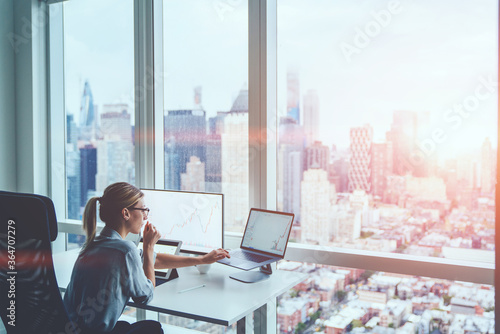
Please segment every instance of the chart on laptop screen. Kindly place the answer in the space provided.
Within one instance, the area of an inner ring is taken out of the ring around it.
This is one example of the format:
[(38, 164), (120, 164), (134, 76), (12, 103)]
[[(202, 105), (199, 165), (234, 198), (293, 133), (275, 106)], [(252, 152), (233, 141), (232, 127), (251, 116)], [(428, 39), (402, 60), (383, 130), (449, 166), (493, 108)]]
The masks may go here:
[(159, 190), (151, 190), (143, 189), (145, 196), (144, 200), (146, 204), (150, 209), (150, 214), (149, 221), (157, 227), (161, 234), (161, 239), (168, 239), (181, 240), (183, 243), (181, 249), (186, 251), (201, 252), (207, 252), (213, 249), (223, 247), (223, 194)]
[(275, 254), (280, 255), (284, 253), (288, 239), (289, 233), (293, 220), (292, 216), (268, 212), (256, 211), (252, 211), (246, 229), (242, 246), (264, 251)]

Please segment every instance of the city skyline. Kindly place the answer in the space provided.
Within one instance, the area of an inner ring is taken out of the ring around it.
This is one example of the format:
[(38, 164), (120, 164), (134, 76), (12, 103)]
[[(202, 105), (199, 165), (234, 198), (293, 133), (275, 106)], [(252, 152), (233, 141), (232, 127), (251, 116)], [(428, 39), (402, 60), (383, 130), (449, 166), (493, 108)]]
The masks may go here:
[[(310, 90), (317, 91), (321, 117), (319, 139), (328, 145), (335, 144), (329, 133), (338, 133), (337, 147), (345, 149), (349, 145), (345, 135), (351, 126), (361, 126), (365, 123), (373, 124), (375, 141), (383, 141), (392, 113), (398, 110), (409, 110), (417, 112), (431, 112), (430, 130), (443, 129), (448, 139), (436, 148), (447, 154), (456, 154), (458, 149), (469, 150), (478, 145), (477, 134), (487, 133), (496, 148), (496, 94), (482, 101), (471, 117), (445, 121), (447, 111), (473, 94), (475, 89), (484, 82), (497, 82), (497, 55), (496, 3), (486, 0), (472, 4), (462, 3), (458, 6), (450, 1), (429, 4), (400, 1), (400, 10), (360, 54), (353, 55), (351, 63), (347, 63), (340, 47), (343, 43), (352, 44), (357, 30), (374, 20), (373, 13), (387, 10), (388, 2), (383, 1), (351, 4), (334, 3), (317, 0), (306, 7), (299, 1), (278, 1), (278, 118), (286, 113), (286, 77), (289, 67), (297, 67), (299, 73), (301, 114), (304, 96)], [(202, 86), (202, 105), (209, 116), (215, 116), (217, 111), (229, 110), (231, 103), (248, 80), (246, 1), (238, 2), (222, 15), (208, 2), (169, 1), (164, 7), (169, 26), (186, 27), (177, 38), (168, 28), (165, 35), (165, 110), (191, 109), (194, 103), (193, 92), (196, 87)], [(131, 2), (108, 2), (87, 7), (77, 0), (64, 5), (74, 27), (66, 32), (68, 58), (75, 58), (67, 67), (67, 76), (81, 78), (80, 84), (68, 82), (67, 93), (68, 108), (79, 100), (79, 92), (86, 78), (95, 84), (97, 104), (127, 101), (132, 108), (133, 96), (133, 22)], [(215, 38), (203, 38), (199, 36), (216, 36), (221, 34), (226, 35), (225, 43), (230, 43), (230, 55), (220, 57), (220, 50), (228, 48)], [(111, 36), (121, 36), (112, 43), (98, 34), (93, 34), (103, 23)], [(82, 22), (81, 11), (95, 11), (96, 18), (91, 27)], [(109, 27), (104, 17), (106, 10), (112, 7), (117, 14), (115, 23)], [(428, 18), (425, 30), (420, 29), (420, 17)], [(193, 20), (182, 20), (183, 15), (175, 15), (187, 11)], [(448, 14), (443, 22), (439, 14), (445, 8)], [(119, 63), (107, 66), (109, 59), (118, 59)], [(423, 135), (422, 141), (433, 136), (431, 132)], [(202, 46), (204, 57), (200, 58), (198, 51)], [(173, 46), (178, 52), (168, 52)], [(100, 66), (86, 66), (89, 62)], [(321, 33), (313, 27), (322, 27)]]
[[(460, 107), (445, 111), (446, 119), (436, 122), (443, 115), (440, 111), (420, 109), (424, 103), (441, 106), (444, 100), (453, 100), (462, 89), (476, 79), (478, 68), (497, 68), (480, 51), (490, 48), (492, 35), (484, 22), (466, 38), (484, 33), (481, 49), (467, 51), (473, 65), (465, 72), (458, 71), (456, 62), (444, 63), (444, 56), (459, 46), (453, 41), (454, 48), (416, 59), (418, 64), (430, 70), (428, 81), (438, 80), (441, 87), (431, 95), (426, 95), (427, 87), (417, 80), (410, 86), (408, 60), (397, 62), (389, 56), (378, 66), (371, 66), (362, 56), (385, 45), (391, 50), (400, 48), (398, 34), (421, 44), (426, 32), (419, 36), (413, 12), (425, 13), (424, 6), (401, 2), (396, 9), (383, 2), (373, 3), (373, 7), (332, 4), (317, 0), (317, 7), (309, 8), (299, 20), (308, 20), (318, 9), (325, 9), (318, 22), (342, 8), (347, 10), (346, 18), (334, 24), (342, 25), (357, 10), (368, 13), (364, 18), (372, 26), (391, 16), (394, 22), (383, 27), (389, 29), (373, 37), (382, 40), (367, 47), (340, 70), (345, 54), (328, 59), (339, 75), (315, 76), (321, 60), (308, 67), (299, 62), (305, 54), (296, 42), (306, 37), (295, 32), (287, 19), (297, 2), (279, 2), (278, 29), (278, 59), (277, 172), (277, 209), (296, 213), (296, 228), (293, 232), (295, 241), (355, 247), (354, 241), (368, 249), (442, 256), (449, 254), (442, 248), (454, 245), (481, 250), (492, 249), (489, 225), (496, 171), (496, 130), (492, 133), (487, 129), (495, 123), (479, 118), (479, 110), (498, 98), (490, 92), (493, 79), (486, 76), (474, 81), (472, 95), (460, 95)], [(230, 24), (240, 26), (231, 34), (242, 34), (243, 28), (235, 18), (244, 14), (247, 6), (242, 2), (222, 20), (214, 12), (196, 22), (180, 22), (173, 14), (187, 10), (186, 2), (170, 1), (164, 7), (164, 15), (171, 18), (168, 24), (181, 24), (182, 36), (176, 37), (171, 26), (164, 25), (165, 37), (177, 51), (172, 54), (165, 48), (166, 69), (163, 113), (165, 188), (223, 192), (227, 199), (228, 230), (241, 231), (249, 207), (248, 89), (245, 85), (245, 37), (239, 41), (238, 56), (229, 52), (216, 61), (232, 59), (225, 69), (240, 68), (228, 81), (222, 74), (213, 81), (203, 79), (208, 72), (212, 79), (219, 66), (206, 67), (206, 63), (224, 48), (215, 43), (207, 54), (195, 52), (200, 29), (210, 21), (207, 32), (222, 31)], [(71, 217), (78, 217), (86, 198), (116, 180), (134, 181), (134, 103), (107, 94), (118, 87), (103, 87), (96, 74), (103, 65), (111, 72), (123, 69), (123, 63), (109, 64), (114, 52), (133, 53), (133, 41), (127, 29), (109, 32), (120, 35), (116, 42), (90, 38), (95, 27), (80, 31), (69, 28), (83, 23), (71, 21), (71, 14), (81, 3), (77, 1), (63, 5), (68, 9), (66, 36), (69, 42), (65, 65), (68, 92), (79, 86), (77, 102), (68, 93), (67, 106), (67, 130), (68, 188)], [(407, 92), (401, 96), (410, 107), (403, 109), (395, 108), (384, 84), (400, 85), (400, 81), (409, 85), (397, 88)], [(99, 49), (106, 61), (97, 65), (92, 55), (83, 61), (77, 44), (78, 35), (89, 50), (103, 43), (108, 47)], [(350, 94), (325, 93), (325, 86), (335, 90), (343, 75), (356, 74), (356, 65), (365, 70), (345, 81), (341, 89), (366, 85), (362, 90), (353, 89)], [(366, 111), (364, 103), (375, 103), (386, 100), (380, 107), (383, 111), (368, 115), (363, 110), (343, 112), (343, 108), (356, 105)], [(118, 26), (123, 27), (126, 16), (131, 15), (129, 3), (123, 2), (119, 6)], [(375, 73), (392, 61), (402, 68), (382, 78)], [(338, 34), (349, 35), (353, 24), (334, 32), (335, 46), (344, 45)], [(483, 128), (481, 135), (467, 136), (479, 119)], [(399, 27), (396, 19), (406, 11), (411, 22)], [(479, 240), (461, 241), (466, 235), (466, 229), (478, 233)], [(397, 216), (402, 212), (413, 219), (404, 230), (397, 225), (409, 222)], [(321, 40), (321, 33), (308, 41), (313, 51)], [(75, 74), (75, 65), (82, 65), (78, 71), (96, 79), (81, 80), (81, 76)], [(460, 219), (464, 209), (474, 217), (464, 223)], [(466, 78), (456, 84), (442, 77)], [(453, 141), (452, 131), (461, 133), (461, 140)], [(429, 36), (429, 46), (436, 47), (436, 37)], [(487, 108), (481, 116), (497, 115)], [(215, 96), (221, 97), (216, 105), (210, 102)], [(104, 11), (112, 8), (100, 4), (98, 9)], [(436, 74), (432, 69), (442, 65), (442, 71)], [(362, 77), (376, 77), (367, 84)], [(323, 134), (325, 127), (330, 132), (326, 140)], [(199, 15), (203, 10), (197, 7), (193, 15)], [(211, 44), (204, 37), (205, 49)], [(126, 58), (130, 65), (133, 69), (133, 59)], [(420, 50), (428, 50), (425, 42)], [(379, 54), (371, 59), (381, 60)]]

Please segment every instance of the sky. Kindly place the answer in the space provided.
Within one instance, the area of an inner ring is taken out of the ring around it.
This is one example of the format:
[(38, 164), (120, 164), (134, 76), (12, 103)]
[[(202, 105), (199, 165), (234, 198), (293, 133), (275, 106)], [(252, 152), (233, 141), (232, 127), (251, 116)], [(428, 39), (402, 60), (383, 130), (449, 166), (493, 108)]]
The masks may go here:
[[(278, 69), (278, 114), (283, 115), (286, 109), (286, 72), (295, 67), (299, 73), (301, 97), (310, 89), (318, 90), (320, 119), (319, 138), (326, 144), (346, 148), (349, 144), (349, 128), (371, 124), (377, 141), (383, 141), (392, 121), (394, 110), (407, 110), (431, 114), (431, 123), (419, 140), (432, 139), (432, 132), (439, 128), (446, 139), (436, 147), (442, 154), (451, 156), (480, 147), (487, 135), (496, 147), (498, 95), (489, 92), (483, 82), (498, 82), (498, 6), (495, 0), (458, 1), (454, 0), (388, 1), (278, 0)], [(229, 110), (240, 89), (248, 83), (248, 16), (247, 0), (165, 0), (164, 5), (164, 77), (165, 110), (191, 108), (194, 104), (194, 88), (202, 85), (202, 105), (210, 118), (220, 111)], [(96, 103), (100, 109), (104, 103), (124, 102), (133, 105), (134, 73), (133, 34), (133, 0), (72, 0), (65, 3), (65, 76), (67, 112), (78, 114), (84, 81), (89, 80)], [(470, 113), (459, 114), (453, 111), (454, 106), (467, 102), (472, 103), (479, 88), (483, 97)]]

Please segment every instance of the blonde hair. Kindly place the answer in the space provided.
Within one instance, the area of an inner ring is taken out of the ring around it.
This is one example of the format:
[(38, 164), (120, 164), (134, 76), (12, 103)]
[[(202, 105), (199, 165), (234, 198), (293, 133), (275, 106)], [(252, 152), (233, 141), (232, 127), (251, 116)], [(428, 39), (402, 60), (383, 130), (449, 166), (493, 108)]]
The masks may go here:
[(82, 250), (85, 251), (95, 238), (96, 232), (96, 222), (97, 200), (100, 204), (99, 209), (99, 217), (106, 225), (115, 223), (121, 217), (121, 211), (125, 208), (129, 208), (135, 205), (138, 201), (144, 197), (144, 193), (134, 186), (125, 182), (118, 182), (108, 186), (104, 191), (103, 197), (92, 197), (86, 204), (82, 220), (83, 224), (83, 229), (85, 230), (87, 238)]

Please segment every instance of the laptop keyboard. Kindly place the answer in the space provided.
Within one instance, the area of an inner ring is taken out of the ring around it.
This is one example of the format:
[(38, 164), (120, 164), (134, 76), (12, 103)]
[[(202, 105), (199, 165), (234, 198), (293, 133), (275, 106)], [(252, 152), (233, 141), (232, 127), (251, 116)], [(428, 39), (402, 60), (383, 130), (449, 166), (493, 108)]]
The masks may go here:
[(231, 252), (231, 257), (234, 257), (254, 262), (258, 263), (266, 261), (272, 258), (265, 256), (252, 253), (248, 252), (244, 252), (240, 250), (236, 250), (233, 252)]

